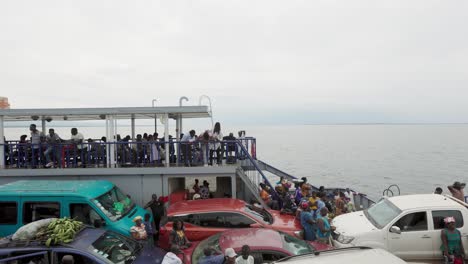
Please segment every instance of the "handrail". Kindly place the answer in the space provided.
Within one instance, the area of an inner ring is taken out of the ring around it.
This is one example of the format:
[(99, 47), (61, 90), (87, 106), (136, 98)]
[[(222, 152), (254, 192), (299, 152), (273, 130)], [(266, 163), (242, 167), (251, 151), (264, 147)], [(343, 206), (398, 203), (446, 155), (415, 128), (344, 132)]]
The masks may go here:
[(246, 156), (253, 165), (257, 172), (258, 173), (259, 173), (264, 181), (272, 191), (276, 199), (277, 197), (278, 199), (278, 195), (275, 189), (271, 184), (267, 178), (259, 167), (257, 163), (248, 152), (243, 145), (238, 142), (238, 145), (245, 154), (246, 152)]

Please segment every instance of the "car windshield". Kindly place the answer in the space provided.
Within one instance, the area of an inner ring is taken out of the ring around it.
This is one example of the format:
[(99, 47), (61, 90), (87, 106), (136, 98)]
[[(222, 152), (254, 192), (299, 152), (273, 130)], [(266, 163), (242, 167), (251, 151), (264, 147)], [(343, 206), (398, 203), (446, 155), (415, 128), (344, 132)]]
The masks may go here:
[(288, 251), (292, 255), (296, 255), (309, 253), (313, 253), (315, 250), (315, 248), (307, 242), (303, 240), (299, 239), (287, 234), (280, 232), (282, 238), (283, 244), (283, 248)]
[(273, 222), (273, 218), (271, 214), (267, 211), (263, 209), (259, 208), (255, 208), (254, 206), (250, 205), (246, 205), (245, 207), (245, 211), (251, 216), (257, 220), (261, 223), (266, 224), (272, 224)]
[(401, 210), (392, 203), (386, 199), (383, 199), (368, 209), (365, 210), (364, 213), (371, 223), (378, 228), (381, 229), (387, 225), (387, 224), (401, 213)]
[(133, 201), (118, 188), (114, 187), (113, 189), (106, 193), (93, 200), (97, 207), (112, 221), (117, 221), (129, 212), (135, 205)]
[(221, 251), (219, 244), (219, 239), (221, 235), (221, 232), (217, 234), (212, 236), (204, 240), (200, 243), (198, 245), (195, 249), (192, 254), (192, 262), (190, 263), (198, 263), (200, 259), (204, 256), (204, 249), (207, 248), (213, 248), (218, 251)]
[(133, 240), (127, 238), (118, 234), (111, 232), (106, 232), (91, 245), (90, 244), (89, 250), (94, 254), (98, 255), (107, 259), (112, 263), (127, 264), (133, 263), (139, 254), (143, 246), (139, 243)]

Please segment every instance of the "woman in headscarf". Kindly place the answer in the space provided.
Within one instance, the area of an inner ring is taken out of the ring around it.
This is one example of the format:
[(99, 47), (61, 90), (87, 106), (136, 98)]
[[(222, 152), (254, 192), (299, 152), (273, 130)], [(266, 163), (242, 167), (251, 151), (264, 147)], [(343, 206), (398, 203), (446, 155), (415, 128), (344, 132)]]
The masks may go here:
[(441, 249), (445, 258), (447, 258), (455, 263), (455, 260), (462, 260), (458, 263), (463, 263), (463, 260), (465, 257), (463, 245), (461, 239), (461, 233), (456, 228), (456, 222), (454, 217), (444, 217), (445, 228), (441, 230), (441, 238), (442, 242)]

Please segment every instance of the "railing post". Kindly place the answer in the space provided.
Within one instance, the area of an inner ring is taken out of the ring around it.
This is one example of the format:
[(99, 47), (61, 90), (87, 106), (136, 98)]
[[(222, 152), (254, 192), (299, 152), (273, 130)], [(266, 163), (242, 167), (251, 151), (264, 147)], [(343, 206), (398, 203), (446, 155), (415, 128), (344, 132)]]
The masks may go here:
[(0, 116), (0, 169), (4, 169), (5, 167), (5, 149), (4, 130), (4, 116)]
[(169, 156), (169, 120), (167, 112), (164, 116), (164, 121), (165, 131), (164, 135), (165, 147), (165, 163), (166, 167), (169, 167), (170, 163)]

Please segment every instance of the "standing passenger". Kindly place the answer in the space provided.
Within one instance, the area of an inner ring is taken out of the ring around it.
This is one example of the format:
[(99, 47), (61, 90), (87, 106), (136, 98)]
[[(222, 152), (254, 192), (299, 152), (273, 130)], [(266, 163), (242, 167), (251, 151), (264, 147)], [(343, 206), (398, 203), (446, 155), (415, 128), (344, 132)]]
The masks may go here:
[(242, 248), (241, 252), (241, 256), (237, 257), (236, 260), (236, 264), (254, 264), (254, 260), (253, 256), (250, 255), (250, 247), (247, 245), (243, 245)]
[(201, 200), (202, 199), (208, 199), (210, 195), (209, 187), (209, 183), (205, 180), (203, 181), (203, 185), (200, 189)]
[(43, 142), (44, 138), (44, 134), (40, 131), (36, 129), (36, 125), (35, 124), (31, 124), (30, 126), (31, 136), (30, 140), (32, 153), (32, 167), (34, 168), (38, 165), (38, 161), (40, 160), (41, 153), (40, 148), (41, 150), (41, 143)]
[(221, 127), (219, 122), (216, 122), (211, 137), (211, 139), (215, 141), (215, 142), (210, 144), (210, 165), (213, 165), (213, 156), (214, 152), (216, 152), (217, 158), (217, 164), (221, 164), (222, 158), (221, 143), (219, 143), (223, 138), (221, 131)]
[(461, 183), (457, 181), (452, 185), (447, 187), (451, 193), (453, 197), (458, 199), (461, 201), (465, 202), (464, 196), (464, 192), (463, 190), (466, 184), (465, 183)]
[(151, 200), (146, 204), (144, 208), (147, 209), (148, 207), (151, 209), (153, 216), (154, 223), (155, 229), (155, 234), (154, 238), (155, 242), (159, 240), (160, 223), (163, 216), (165, 216), (165, 209), (164, 204), (161, 199), (161, 196), (159, 200), (157, 196), (158, 195), (154, 194), (153, 194)]
[(334, 227), (330, 225), (328, 218), (328, 211), (327, 207), (323, 207), (320, 211), (318, 215), (317, 222), (317, 239), (319, 242), (327, 244), (331, 244), (331, 232), (335, 229)]
[(148, 238), (148, 245), (155, 246), (156, 238), (156, 230), (154, 222), (151, 222), (150, 219), (150, 214), (146, 213), (144, 217), (144, 222), (145, 230), (147, 234)]
[(192, 188), (193, 189), (195, 194), (199, 194), (200, 192), (199, 180), (197, 179), (195, 179), (195, 182)]
[(456, 263), (453, 261), (457, 258), (462, 260), (458, 263), (463, 263), (463, 259), (465, 259), (464, 249), (463, 244), (461, 238), (461, 233), (456, 228), (456, 222), (454, 217), (447, 217), (443, 220), (446, 226), (441, 232), (441, 236), (442, 244), (440, 248), (445, 258), (452, 262), (449, 263)]
[(302, 202), (301, 205), (302, 211), (300, 216), (301, 224), (304, 230), (304, 240), (309, 241), (314, 241), (316, 240), (316, 236), (315, 231), (316, 230), (315, 226), (315, 222), (312, 215), (309, 203), (307, 202)]

